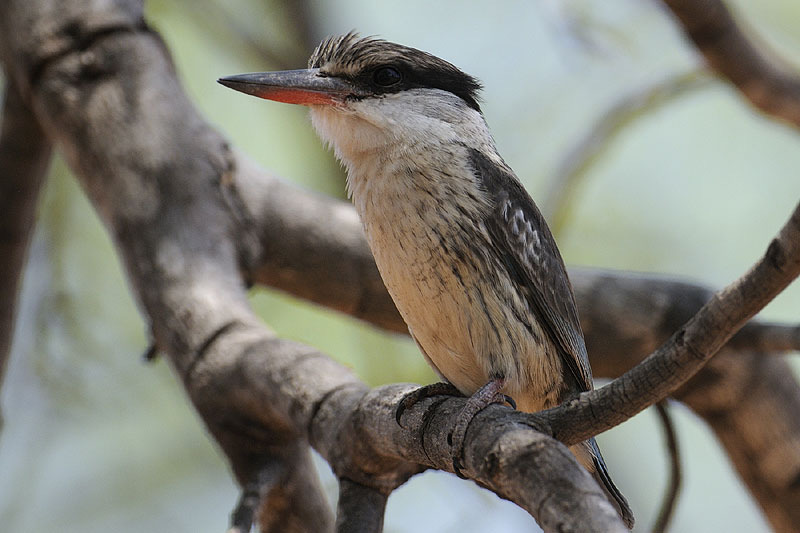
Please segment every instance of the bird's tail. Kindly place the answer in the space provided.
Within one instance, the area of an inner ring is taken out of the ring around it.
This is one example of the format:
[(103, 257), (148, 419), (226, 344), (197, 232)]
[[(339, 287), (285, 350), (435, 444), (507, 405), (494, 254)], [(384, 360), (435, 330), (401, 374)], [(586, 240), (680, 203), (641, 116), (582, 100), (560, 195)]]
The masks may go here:
[(632, 530), (634, 523), (634, 517), (631, 509), (626, 499), (612, 481), (598, 446), (594, 438), (593, 438), (570, 448), (576, 457), (593, 476), (605, 493), (609, 500), (616, 509), (626, 526)]

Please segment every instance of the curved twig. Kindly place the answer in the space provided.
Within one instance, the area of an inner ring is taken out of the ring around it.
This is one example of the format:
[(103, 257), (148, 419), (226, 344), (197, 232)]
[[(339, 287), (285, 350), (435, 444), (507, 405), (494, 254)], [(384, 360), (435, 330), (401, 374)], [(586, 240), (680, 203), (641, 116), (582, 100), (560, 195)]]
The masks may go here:
[(566, 154), (550, 180), (548, 189), (541, 206), (553, 230), (557, 234), (562, 230), (568, 218), (568, 208), (574, 195), (587, 171), (609, 147), (613, 141), (635, 120), (692, 92), (712, 85), (714, 79), (706, 69), (694, 69), (687, 72), (674, 75), (653, 85), (645, 87), (625, 96), (604, 112), (586, 133)]
[(551, 429), (553, 435), (561, 441), (571, 445), (611, 428), (656, 402), (661, 401), (697, 372), (741, 327), (800, 274), (800, 204), (798, 204), (778, 235), (773, 239), (762, 258), (743, 276), (715, 295), (680, 329), (660, 348), (641, 363), (616, 380), (599, 389), (585, 393), (578, 399), (537, 414)]
[(664, 436), (670, 464), (670, 474), (666, 493), (653, 528), (653, 533), (664, 533), (668, 528), (674, 512), (682, 482), (682, 475), (681, 460), (676, 431), (666, 402), (657, 402), (654, 407), (664, 429)]

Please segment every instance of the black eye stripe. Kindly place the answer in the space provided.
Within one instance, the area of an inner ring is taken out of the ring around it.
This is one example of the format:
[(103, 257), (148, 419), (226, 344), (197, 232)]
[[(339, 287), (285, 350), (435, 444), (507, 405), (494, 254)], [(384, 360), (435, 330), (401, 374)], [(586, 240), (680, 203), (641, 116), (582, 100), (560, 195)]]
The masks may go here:
[(401, 58), (390, 63), (382, 62), (376, 65), (368, 66), (353, 75), (345, 76), (368, 92), (378, 95), (393, 93), (416, 88), (431, 88), (440, 89), (451, 93), (463, 99), (468, 106), (475, 110), (481, 111), (476, 99), (480, 85), (475, 79), (453, 68), (449, 69), (422, 67), (408, 63)]
[[(377, 96), (417, 88), (434, 88), (447, 91), (461, 98), (471, 108), (479, 112), (478, 96), (481, 86), (478, 80), (444, 60), (422, 51), (376, 38), (361, 38), (356, 34), (350, 33), (343, 36), (329, 38), (321, 43), (312, 55), (308, 65), (312, 68), (320, 68), (334, 76), (339, 76), (359, 85), (367, 93), (371, 93)], [(401, 75), (401, 79), (395, 83), (388, 84), (389, 79), (381, 80), (382, 86), (373, 78), (378, 70), (384, 67), (394, 67)]]

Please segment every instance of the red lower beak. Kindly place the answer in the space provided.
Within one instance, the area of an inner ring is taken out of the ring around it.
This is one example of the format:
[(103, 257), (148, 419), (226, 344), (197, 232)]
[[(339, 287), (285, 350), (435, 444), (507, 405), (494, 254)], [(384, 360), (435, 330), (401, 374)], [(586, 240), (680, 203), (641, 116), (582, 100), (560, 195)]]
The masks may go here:
[(330, 105), (344, 101), (348, 96), (360, 94), (358, 88), (350, 82), (336, 77), (320, 75), (319, 69), (303, 69), (297, 70), (245, 74), (232, 76), (218, 79), (219, 83), (235, 90), (262, 98), (291, 104), (310, 105)]

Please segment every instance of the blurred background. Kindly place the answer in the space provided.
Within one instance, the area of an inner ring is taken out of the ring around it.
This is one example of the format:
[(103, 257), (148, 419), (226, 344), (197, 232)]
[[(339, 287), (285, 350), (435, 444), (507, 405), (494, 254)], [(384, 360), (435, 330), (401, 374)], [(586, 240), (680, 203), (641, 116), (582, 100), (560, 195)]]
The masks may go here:
[[(320, 38), (354, 29), (429, 51), (450, 61), (484, 81), (483, 110), (502, 154), (552, 221), (567, 264), (665, 273), (719, 287), (736, 278), (759, 256), (800, 197), (800, 133), (756, 114), (736, 91), (704, 74), (699, 58), (659, 3), (636, 0), (508, 0), (504, 2), (320, 0), (151, 0), (146, 3), (149, 22), (165, 37), (189, 94), (206, 116), (238, 146), (268, 169), (304, 187), (343, 198), (343, 173), (315, 137), (304, 109), (249, 98), (217, 85), (217, 77), (244, 72), (301, 67)], [(0, 437), (0, 523), (7, 532), (223, 532), (238, 494), (221, 453), (213, 445), (163, 358), (150, 366), (141, 360), (148, 343), (146, 327), (133, 302), (108, 236), (62, 161), (56, 161), (44, 196), (25, 279), (14, 347), (0, 401), (6, 422)], [(252, 292), (252, 304), (279, 335), (313, 345), (349, 366), (370, 384), (435, 380), (411, 341), (270, 290)], [(767, 526), (705, 427), (688, 410), (674, 404), (686, 481), (671, 531), (768, 531)], [(428, 472), (413, 479), (389, 498), (385, 532), (536, 531), (532, 519), (517, 507), (448, 474)], [(660, 427), (649, 411), (598, 438), (614, 478), (633, 506), (641, 532), (651, 528), (665, 485), (667, 467)], [(749, 30), (788, 61), (800, 59), (800, 4), (794, 0), (728, 1)], [(796, 283), (761, 314), (768, 319), (800, 321), (800, 286)], [(337, 487), (323, 461), (320, 471), (333, 502)], [(590, 134), (590, 151), (575, 149)]]

